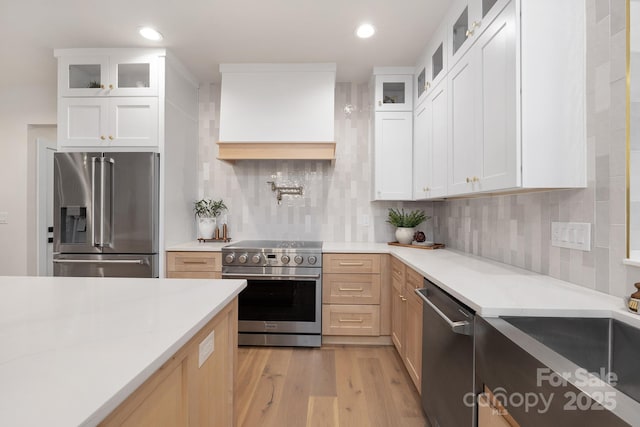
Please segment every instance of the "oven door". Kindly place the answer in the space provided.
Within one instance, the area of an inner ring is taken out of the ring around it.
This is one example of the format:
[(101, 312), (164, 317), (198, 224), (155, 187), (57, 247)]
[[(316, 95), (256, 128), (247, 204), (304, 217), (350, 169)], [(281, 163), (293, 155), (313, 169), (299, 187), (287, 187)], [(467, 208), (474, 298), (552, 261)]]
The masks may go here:
[(321, 334), (321, 305), (322, 301), (321, 268), (292, 268), (270, 267), (259, 268), (251, 267), (242, 268), (234, 267), (231, 272), (223, 270), (222, 278), (227, 279), (247, 279), (247, 287), (239, 294), (239, 332), (260, 333), (282, 333)]

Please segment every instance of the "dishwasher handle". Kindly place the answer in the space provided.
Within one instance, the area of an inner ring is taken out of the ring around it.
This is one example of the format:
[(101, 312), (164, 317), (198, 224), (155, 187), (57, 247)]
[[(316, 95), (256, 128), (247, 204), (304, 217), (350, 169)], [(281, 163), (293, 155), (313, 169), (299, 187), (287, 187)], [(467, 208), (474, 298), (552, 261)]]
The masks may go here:
[(429, 300), (426, 295), (427, 288), (423, 288), (421, 289), (415, 289), (415, 293), (432, 309), (451, 327), (452, 332), (463, 335), (473, 336), (473, 326), (471, 322), (467, 321), (453, 321), (446, 316), (434, 303)]

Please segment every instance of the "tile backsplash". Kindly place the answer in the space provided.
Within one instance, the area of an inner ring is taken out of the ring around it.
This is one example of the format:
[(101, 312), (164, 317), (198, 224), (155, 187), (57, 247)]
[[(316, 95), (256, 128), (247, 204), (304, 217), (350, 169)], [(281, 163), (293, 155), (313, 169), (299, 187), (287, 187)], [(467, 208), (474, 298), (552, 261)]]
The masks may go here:
[[(371, 174), (369, 134), (370, 120), (368, 84), (338, 83), (336, 87), (335, 110), (336, 159), (333, 163), (326, 161), (239, 161), (232, 165), (216, 159), (219, 122), (220, 87), (214, 83), (200, 88), (200, 153), (201, 195), (218, 199), (222, 197), (229, 208), (228, 219), (230, 234), (234, 239), (262, 238), (267, 239), (292, 239), (338, 241), (385, 242), (393, 239), (393, 228), (385, 222), (388, 207), (422, 208), (431, 216), (432, 203), (396, 202), (371, 202)], [(303, 187), (303, 196), (283, 196), (279, 205), (267, 181), (274, 181), (278, 185)], [(430, 224), (426, 224), (427, 236), (433, 236)], [(353, 106), (353, 111), (344, 111), (347, 105)]]

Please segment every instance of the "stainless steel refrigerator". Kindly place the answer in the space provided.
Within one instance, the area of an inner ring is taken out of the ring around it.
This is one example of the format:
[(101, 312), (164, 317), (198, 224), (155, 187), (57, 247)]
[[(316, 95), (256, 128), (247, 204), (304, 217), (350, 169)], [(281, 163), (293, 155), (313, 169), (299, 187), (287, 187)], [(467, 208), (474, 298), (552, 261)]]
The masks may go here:
[(54, 276), (111, 277), (158, 277), (159, 154), (134, 152), (102, 153), (79, 152), (75, 153), (55, 153), (54, 161)]

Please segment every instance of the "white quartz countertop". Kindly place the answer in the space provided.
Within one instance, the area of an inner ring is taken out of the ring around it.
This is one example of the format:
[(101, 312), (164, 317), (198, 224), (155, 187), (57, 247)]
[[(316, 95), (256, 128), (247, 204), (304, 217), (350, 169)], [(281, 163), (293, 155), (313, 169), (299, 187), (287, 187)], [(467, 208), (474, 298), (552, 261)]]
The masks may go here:
[(392, 246), (382, 243), (342, 243), (324, 242), (323, 253), (389, 253), (403, 262), (483, 316), (487, 317), (510, 316), (606, 317), (611, 317), (640, 327), (640, 316), (627, 312), (624, 299), (583, 287), (545, 275), (456, 251), (444, 249), (430, 250)]
[(0, 426), (61, 426), (96, 425), (123, 401), (231, 301), (247, 285), (244, 280), (150, 279), (12, 277), (0, 277)]
[(168, 251), (191, 251), (214, 252), (221, 252), (222, 247), (230, 244), (233, 242), (201, 242), (196, 240), (184, 243), (169, 246), (165, 249)]
[[(430, 250), (392, 246), (385, 243), (347, 242), (323, 242), (322, 253), (388, 253), (402, 261), (485, 317), (512, 316), (612, 317), (640, 327), (640, 317), (627, 311), (623, 299), (540, 274), (487, 259), (447, 249)], [(178, 246), (178, 248), (196, 248), (174, 250), (216, 250), (196, 241)], [(221, 247), (225, 244), (213, 244)]]

